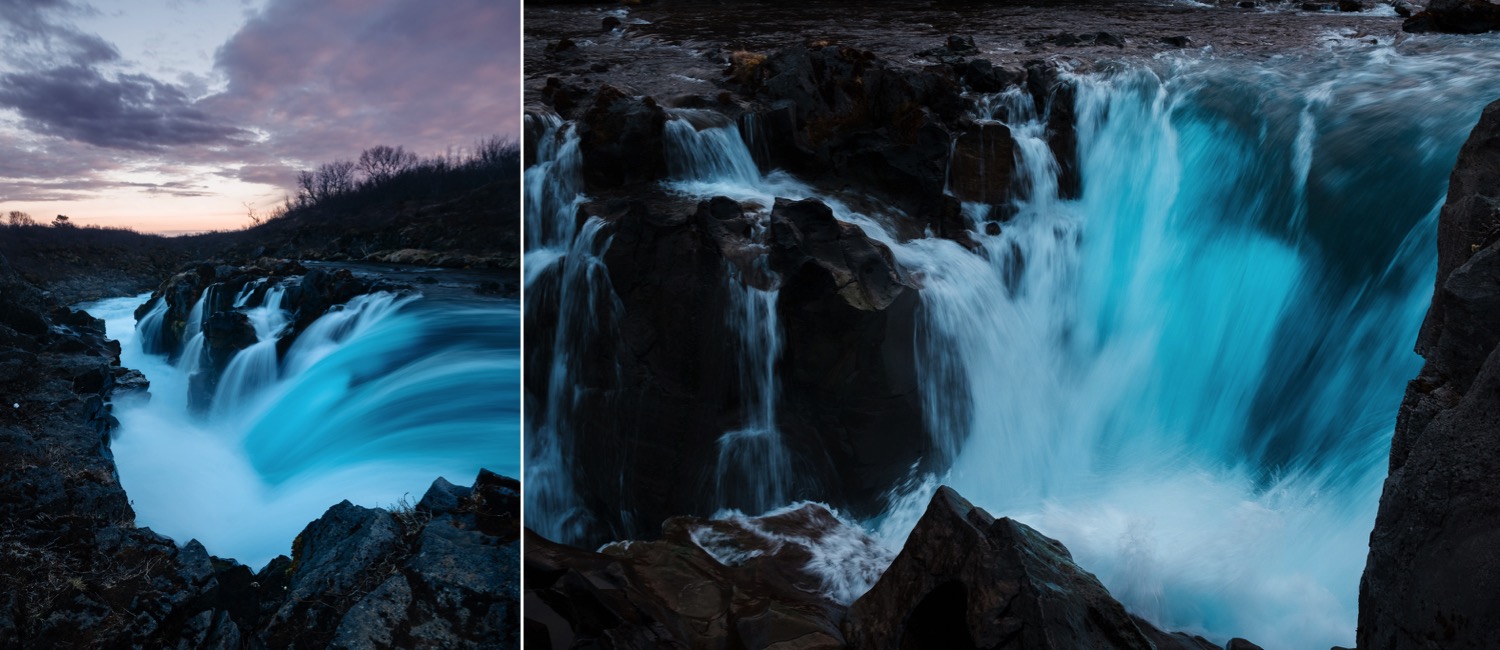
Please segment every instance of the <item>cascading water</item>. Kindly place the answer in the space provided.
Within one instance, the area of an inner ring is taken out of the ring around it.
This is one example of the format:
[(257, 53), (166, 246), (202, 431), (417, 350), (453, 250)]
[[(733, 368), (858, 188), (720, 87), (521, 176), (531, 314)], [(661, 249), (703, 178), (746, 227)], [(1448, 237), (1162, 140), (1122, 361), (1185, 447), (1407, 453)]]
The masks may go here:
[[(937, 485), (944, 482), (996, 514), (1015, 517), (1062, 541), (1133, 611), (1164, 626), (1225, 638), (1243, 635), (1269, 647), (1324, 648), (1353, 641), (1356, 597), (1393, 426), (1405, 383), (1421, 366), (1411, 347), (1431, 296), (1436, 216), (1456, 154), (1483, 105), (1500, 95), (1500, 55), (1484, 41), (1442, 37), (1419, 45), (1340, 48), (1258, 62), (1218, 60), (1204, 54), (1109, 66), (1076, 78), (1078, 146), (1084, 193), (1076, 200), (1058, 199), (1057, 164), (1044, 139), (1045, 116), (1021, 92), (982, 98), (976, 119), (1004, 122), (1015, 141), (1016, 196), (998, 233), (980, 226), (993, 206), (965, 204), (982, 256), (937, 237), (902, 241), (882, 226), (892, 215), (862, 214), (780, 171), (761, 176), (735, 127), (679, 118), (667, 121), (673, 190), (694, 197), (728, 196), (747, 205), (771, 206), (774, 198), (820, 198), (841, 218), (886, 244), (922, 284), (917, 346), (927, 422), (947, 469), (893, 490), (892, 507), (867, 525), (895, 546), (902, 543)], [(557, 353), (578, 341), (558, 337)]]
[(776, 423), (776, 402), (779, 391), (774, 366), (780, 355), (781, 343), (776, 314), (777, 291), (759, 289), (746, 284), (735, 269), (727, 274), (727, 290), (730, 295), (729, 325), (738, 335), (741, 405), (746, 417), (743, 428), (724, 433), (719, 439), (715, 487), (715, 499), (718, 507), (759, 514), (787, 503), (792, 472), (789, 454)]
[(122, 364), (142, 371), (152, 383), (150, 400), (121, 398), (114, 411), (122, 424), (113, 436), (112, 449), (140, 523), (182, 542), (196, 538), (212, 553), (256, 567), (289, 550), (292, 540), (306, 524), (343, 499), (369, 507), (415, 502), (438, 475), (460, 484), (471, 482), (481, 467), (507, 475), (518, 474), (519, 388), (519, 311), (515, 302), (378, 293), (361, 296), (317, 319), (278, 359), (276, 342), (285, 335), (290, 315), (282, 307), (284, 285), (266, 287), (258, 305), (251, 296), (235, 297), (254, 327), (259, 342), (239, 352), (228, 364), (209, 412), (194, 416), (188, 411), (189, 372), (149, 346), (166, 309), (158, 301), (137, 324), (131, 314), (144, 297), (107, 300), (84, 307), (105, 320), (109, 335), (122, 343)]
[(592, 341), (608, 335), (602, 325), (618, 307), (602, 257), (611, 240), (601, 233), (603, 222), (593, 218), (574, 234), (574, 216), (584, 197), (577, 133), (554, 115), (527, 115), (527, 119), (544, 121), (536, 162), (526, 173), (526, 198), (528, 229), (524, 285), (529, 313), (540, 305), (554, 305), (558, 312), (552, 340), (547, 392), (541, 403), (528, 404), (526, 424), (525, 496), (529, 527), (554, 540), (581, 539), (594, 521), (576, 494), (571, 473), (573, 421), (582, 398), (572, 380)]

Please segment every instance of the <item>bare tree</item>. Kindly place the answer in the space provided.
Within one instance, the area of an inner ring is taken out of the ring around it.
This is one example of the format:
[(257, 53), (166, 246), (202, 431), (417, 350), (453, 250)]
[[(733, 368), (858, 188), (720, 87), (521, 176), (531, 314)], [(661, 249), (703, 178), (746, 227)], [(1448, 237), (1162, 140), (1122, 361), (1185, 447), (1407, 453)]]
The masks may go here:
[(28, 213), (17, 210), (12, 210), (6, 216), (8, 225), (13, 226), (34, 226), (38, 223)]
[(265, 222), (265, 218), (258, 214), (256, 210), (250, 202), (246, 201), (241, 203), (247, 209), (247, 217), (251, 223), (251, 227), (260, 225)]
[(370, 182), (381, 183), (416, 165), (418, 161), (416, 154), (405, 151), (402, 146), (392, 147), (385, 145), (379, 145), (365, 150), (361, 153), (358, 163), (358, 167)]
[(320, 201), (349, 192), (353, 189), (355, 164), (351, 161), (337, 161), (328, 163), (319, 166), (316, 173), (316, 200)]
[(316, 176), (313, 172), (304, 170), (299, 172), (297, 179), (298, 190), (297, 201), (297, 205), (304, 207), (313, 204), (317, 198), (317, 187)]

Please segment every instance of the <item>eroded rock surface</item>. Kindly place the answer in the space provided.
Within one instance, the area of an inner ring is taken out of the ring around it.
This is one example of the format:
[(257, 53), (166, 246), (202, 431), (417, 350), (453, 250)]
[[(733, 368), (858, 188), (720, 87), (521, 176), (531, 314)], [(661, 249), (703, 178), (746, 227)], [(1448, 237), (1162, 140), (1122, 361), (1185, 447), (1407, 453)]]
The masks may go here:
[(1500, 553), (1500, 398), (1500, 222), (1500, 104), (1489, 105), (1460, 153), (1439, 222), (1437, 289), (1416, 349), (1428, 360), (1419, 377), (1410, 382), (1398, 418), (1390, 455), (1390, 474), (1385, 483), (1360, 592), (1358, 643), (1363, 650), (1407, 648), (1492, 648), (1500, 645)]

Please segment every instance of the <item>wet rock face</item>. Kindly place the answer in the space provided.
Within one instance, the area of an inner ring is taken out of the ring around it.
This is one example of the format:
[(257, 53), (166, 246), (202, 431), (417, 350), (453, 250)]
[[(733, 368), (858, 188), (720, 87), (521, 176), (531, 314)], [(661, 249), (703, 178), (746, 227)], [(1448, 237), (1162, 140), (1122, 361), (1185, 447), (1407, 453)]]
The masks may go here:
[(1439, 223), (1439, 268), (1437, 288), (1416, 349), (1428, 360), (1419, 377), (1409, 383), (1392, 442), (1389, 477), (1385, 483), (1360, 591), (1358, 647), (1368, 650), (1417, 647), (1472, 648), (1500, 646), (1500, 632), (1491, 623), (1500, 616), (1500, 508), (1500, 374), (1500, 235), (1500, 213), (1492, 198), (1500, 184), (1500, 104), (1489, 105), (1460, 154)]
[(1009, 128), (1002, 124), (978, 124), (956, 139), (949, 169), (949, 189), (959, 200), (992, 204), (1007, 202), (1011, 197), (1011, 187), (1015, 144)]
[(665, 647), (676, 648), (743, 647), (844, 648), (845, 641), (839, 625), (846, 608), (821, 592), (822, 579), (808, 570), (808, 563), (831, 537), (849, 541), (849, 561), (859, 563), (861, 545), (870, 558), (882, 554), (878, 544), (816, 505), (772, 516), (721, 521), (682, 517), (668, 520), (658, 541), (611, 544), (596, 553), (555, 544), (531, 533), (526, 537), (526, 631), (537, 647)]
[(1409, 32), (1442, 32), (1468, 34), (1476, 34), (1500, 29), (1500, 4), (1489, 0), (1431, 0), (1424, 10), (1408, 18), (1403, 25), (1403, 30)]
[[(608, 217), (611, 245), (604, 255), (610, 287), (619, 301), (618, 312), (606, 302), (593, 311), (601, 333), (589, 351), (570, 351), (581, 366), (572, 380), (584, 402), (573, 408), (574, 476), (584, 500), (603, 524), (589, 543), (651, 534), (640, 527), (679, 513), (711, 512), (719, 507), (701, 487), (712, 483), (719, 456), (718, 438), (745, 422), (735, 332), (730, 325), (730, 282), (745, 282), (766, 290), (779, 281), (778, 312), (784, 345), (777, 372), (784, 382), (778, 423), (792, 456), (814, 466), (822, 498), (862, 513), (876, 511), (887, 487), (923, 455), (925, 444), (913, 354), (917, 291), (884, 245), (866, 237), (858, 227), (837, 221), (819, 201), (777, 202), (766, 242), (756, 241), (743, 207), (723, 196), (694, 206), (678, 201), (635, 201), (591, 207)], [(549, 387), (550, 362), (529, 359), (528, 392), (544, 397)], [(621, 494), (621, 482), (633, 487)]]
[(874, 587), (851, 606), (844, 628), (852, 647), (885, 648), (949, 647), (954, 648), (1155, 648), (1133, 619), (1093, 576), (1076, 565), (1064, 545), (1008, 518), (995, 519), (948, 488), (940, 488), (898, 556)]
[(919, 293), (884, 245), (868, 238), (857, 226), (837, 221), (827, 206), (815, 200), (777, 201), (771, 216), (772, 265), (783, 278), (776, 308), (784, 339), (782, 365), (785, 439), (796, 441), (818, 440), (817, 448), (805, 450), (805, 457), (827, 461), (820, 476), (828, 477), (832, 493), (844, 495), (842, 503), (857, 512), (873, 514), (880, 507), (884, 492), (928, 451), (916, 371), (915, 332)]

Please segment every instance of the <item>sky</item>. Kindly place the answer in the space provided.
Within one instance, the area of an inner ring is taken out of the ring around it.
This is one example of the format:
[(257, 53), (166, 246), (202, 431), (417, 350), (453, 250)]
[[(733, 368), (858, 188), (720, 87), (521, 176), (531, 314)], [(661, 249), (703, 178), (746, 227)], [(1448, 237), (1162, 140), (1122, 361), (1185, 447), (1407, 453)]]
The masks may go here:
[(121, 226), (170, 234), (245, 227), (250, 208), (264, 216), (294, 190), (296, 171), (339, 159), (355, 159), (364, 148), (385, 143), (429, 156), (467, 148), (487, 136), (520, 137), (520, 0), (0, 0), (0, 215), (18, 209), (45, 223), (62, 213), (77, 225)]

